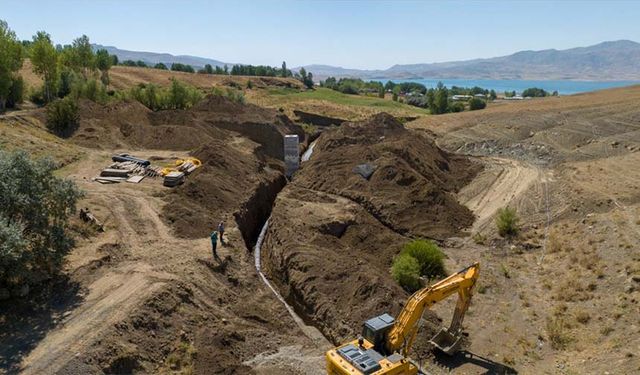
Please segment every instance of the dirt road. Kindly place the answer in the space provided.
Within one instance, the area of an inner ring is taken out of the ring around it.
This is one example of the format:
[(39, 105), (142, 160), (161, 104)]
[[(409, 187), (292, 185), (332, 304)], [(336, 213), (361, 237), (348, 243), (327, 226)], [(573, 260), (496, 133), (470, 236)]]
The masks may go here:
[(471, 229), (472, 233), (483, 230), (491, 221), (497, 210), (506, 206), (513, 202), (530, 188), (532, 184), (541, 182), (543, 172), (538, 167), (522, 162), (509, 159), (488, 157), (481, 159), (485, 168), (471, 183), (463, 188), (458, 194), (460, 202), (466, 205), (475, 215), (476, 219)]

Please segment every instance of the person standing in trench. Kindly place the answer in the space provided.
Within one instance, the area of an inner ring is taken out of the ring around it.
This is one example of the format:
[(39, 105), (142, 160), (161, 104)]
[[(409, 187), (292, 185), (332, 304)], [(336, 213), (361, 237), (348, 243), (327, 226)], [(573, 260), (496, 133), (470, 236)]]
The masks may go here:
[(214, 260), (219, 258), (217, 254), (217, 245), (218, 233), (215, 231), (213, 231), (210, 236), (211, 240), (212, 250)]
[(217, 227), (220, 237), (220, 241), (223, 246), (224, 246), (225, 242), (224, 241), (224, 234), (225, 228), (224, 221), (221, 221), (218, 225), (218, 229)]

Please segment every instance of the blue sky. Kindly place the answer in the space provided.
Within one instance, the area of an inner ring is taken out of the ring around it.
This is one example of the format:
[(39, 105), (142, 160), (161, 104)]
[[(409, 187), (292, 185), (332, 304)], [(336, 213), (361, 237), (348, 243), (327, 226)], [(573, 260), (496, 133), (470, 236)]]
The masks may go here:
[(58, 1), (0, 0), (0, 19), (4, 19), (21, 39), (29, 39), (37, 30), (45, 30), (51, 34), (56, 43), (64, 44), (83, 34), (87, 34), (93, 42), (125, 49), (203, 56), (227, 62), (279, 65), (283, 59), (290, 65), (325, 64), (356, 68), (386, 68), (394, 64), (437, 62), (506, 55), (520, 50), (559, 49), (590, 45), (609, 40), (628, 39), (640, 42), (640, 2), (636, 1), (401, 1), (178, 1), (97, 0), (91, 1)]

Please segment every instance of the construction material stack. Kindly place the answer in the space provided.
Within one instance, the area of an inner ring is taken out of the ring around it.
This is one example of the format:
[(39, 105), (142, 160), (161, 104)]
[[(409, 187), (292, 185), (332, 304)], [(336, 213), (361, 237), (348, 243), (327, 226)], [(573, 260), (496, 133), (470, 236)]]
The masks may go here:
[(164, 178), (163, 185), (169, 187), (174, 187), (184, 183), (185, 179), (185, 174), (184, 172), (176, 171), (172, 171), (168, 173), (164, 176)]

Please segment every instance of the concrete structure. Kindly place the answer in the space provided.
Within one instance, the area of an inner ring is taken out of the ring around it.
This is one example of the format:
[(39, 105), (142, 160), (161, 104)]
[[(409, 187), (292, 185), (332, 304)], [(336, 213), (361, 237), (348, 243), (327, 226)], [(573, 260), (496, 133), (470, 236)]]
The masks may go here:
[(300, 162), (299, 151), (299, 139), (298, 135), (285, 135), (284, 142), (284, 151), (285, 173), (288, 178), (292, 178), (291, 177), (299, 167)]

